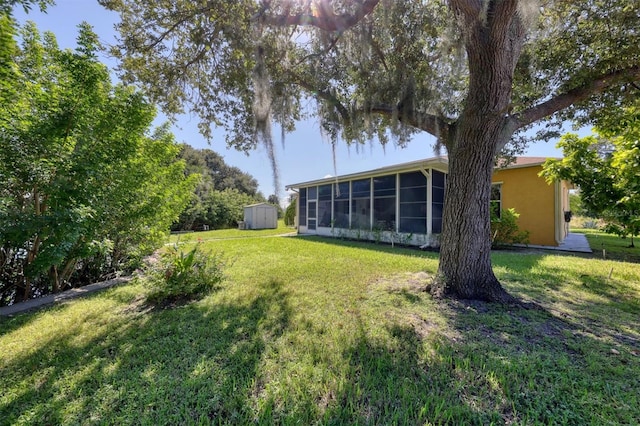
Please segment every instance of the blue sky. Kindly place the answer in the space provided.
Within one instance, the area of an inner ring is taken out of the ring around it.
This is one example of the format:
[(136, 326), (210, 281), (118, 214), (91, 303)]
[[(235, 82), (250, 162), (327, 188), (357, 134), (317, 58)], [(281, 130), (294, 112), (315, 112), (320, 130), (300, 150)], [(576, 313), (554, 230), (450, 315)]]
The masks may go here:
[[(344, 174), (357, 172), (433, 156), (434, 137), (426, 134), (416, 135), (412, 141), (404, 148), (388, 146), (384, 149), (377, 143), (361, 146), (359, 150), (342, 143), (336, 148), (336, 167), (335, 172), (331, 145), (324, 141), (320, 135), (319, 124), (313, 120), (298, 123), (296, 131), (287, 135), (284, 147), (276, 140), (281, 186), (278, 190), (281, 197), (285, 195), (284, 186), (288, 184), (321, 178), (327, 175)], [(40, 31), (50, 31), (55, 34), (61, 48), (75, 48), (78, 24), (85, 20), (92, 26), (104, 45), (114, 44), (116, 35), (114, 25), (118, 20), (118, 15), (104, 9), (94, 0), (56, 0), (57, 5), (50, 7), (45, 14), (33, 9), (27, 16), (19, 7), (13, 12), (19, 23), (30, 19), (36, 23)], [(272, 173), (266, 152), (261, 148), (246, 154), (226, 147), (222, 130), (215, 133), (214, 140), (210, 145), (199, 133), (197, 128), (198, 118), (187, 114), (180, 117), (173, 131), (178, 141), (187, 143), (196, 148), (209, 148), (221, 154), (227, 163), (253, 175), (259, 181), (259, 189), (265, 196), (274, 193)], [(532, 156), (562, 156), (553, 141), (548, 143), (537, 143), (530, 146), (526, 154)], [(100, 59), (112, 69), (117, 65), (112, 58), (103, 55)], [(279, 129), (274, 129), (274, 135), (279, 135)], [(589, 133), (589, 130), (578, 132), (582, 134)]]

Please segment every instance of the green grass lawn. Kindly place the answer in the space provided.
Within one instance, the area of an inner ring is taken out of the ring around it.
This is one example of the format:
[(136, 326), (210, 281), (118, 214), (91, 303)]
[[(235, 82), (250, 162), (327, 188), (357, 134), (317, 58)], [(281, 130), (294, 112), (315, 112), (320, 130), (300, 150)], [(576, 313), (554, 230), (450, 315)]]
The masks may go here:
[(545, 310), (526, 310), (476, 302), (434, 301), (422, 288), (437, 269), (437, 254), (380, 245), (316, 238), (246, 238), (215, 240), (224, 230), (203, 244), (208, 250), (223, 251), (232, 262), (223, 288), (199, 301), (166, 309), (152, 309), (143, 302), (145, 287), (135, 282), (41, 311), (0, 320), (0, 423), (5, 424), (582, 424), (637, 424), (640, 416), (640, 268), (635, 264), (562, 255), (499, 252), (493, 256), (496, 273), (510, 292), (526, 300), (536, 300)]
[(634, 243), (635, 247), (629, 247), (631, 242), (630, 238), (621, 238), (615, 235), (605, 233), (599, 229), (574, 228), (571, 232), (584, 233), (596, 257), (605, 258), (630, 262), (640, 263), (640, 240), (634, 238)]
[(214, 239), (245, 238), (252, 237), (259, 237), (281, 235), (296, 232), (294, 228), (285, 226), (283, 220), (279, 220), (277, 229), (246, 230), (232, 229), (228, 229), (207, 231), (172, 234), (169, 239), (169, 243), (184, 242), (208, 241)]

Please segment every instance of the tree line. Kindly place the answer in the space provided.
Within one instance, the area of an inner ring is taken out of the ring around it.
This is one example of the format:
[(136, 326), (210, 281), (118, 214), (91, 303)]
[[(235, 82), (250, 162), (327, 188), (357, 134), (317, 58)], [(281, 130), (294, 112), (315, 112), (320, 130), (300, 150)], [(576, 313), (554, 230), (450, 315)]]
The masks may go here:
[[(267, 201), (262, 193), (258, 191), (258, 183), (254, 177), (236, 167), (227, 165), (221, 155), (209, 149), (196, 149), (183, 143), (179, 156), (186, 162), (185, 175), (190, 176), (195, 174), (202, 176), (192, 195), (188, 205), (170, 229), (178, 231), (229, 228), (237, 226), (238, 221), (243, 220), (243, 206)], [(277, 205), (277, 198), (270, 196), (268, 201)]]

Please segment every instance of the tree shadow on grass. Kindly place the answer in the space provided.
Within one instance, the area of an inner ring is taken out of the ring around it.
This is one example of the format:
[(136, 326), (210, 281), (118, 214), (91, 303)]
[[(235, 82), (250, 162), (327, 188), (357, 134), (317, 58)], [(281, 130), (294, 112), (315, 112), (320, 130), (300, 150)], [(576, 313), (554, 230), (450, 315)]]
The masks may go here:
[(386, 327), (392, 341), (384, 341), (366, 331), (367, 325), (363, 323), (355, 343), (344, 351), (344, 359), (349, 365), (345, 382), (324, 413), (323, 422), (327, 424), (528, 424), (629, 424), (640, 415), (640, 385), (633, 379), (638, 373), (637, 359), (627, 353), (612, 356), (607, 345), (544, 311), (524, 310), (480, 302), (461, 302), (448, 300), (439, 302), (436, 310), (445, 317), (448, 327), (434, 326), (409, 310), (405, 320), (392, 322)]
[[(289, 325), (291, 314), (287, 293), (279, 281), (256, 283), (255, 296), (245, 300), (233, 300), (212, 304), (200, 302), (173, 309), (138, 312), (135, 307), (107, 324), (101, 324), (102, 318), (99, 313), (66, 330), (54, 339), (3, 364), (0, 376), (7, 386), (0, 401), (1, 423), (67, 424), (72, 423), (139, 424), (174, 424), (249, 423), (254, 419), (250, 396), (267, 340), (282, 335)], [(102, 327), (90, 340), (80, 341), (76, 338), (88, 326)]]
[[(585, 262), (584, 257), (568, 255), (560, 252), (531, 252), (526, 249), (512, 251), (500, 251), (493, 254), (492, 261), (499, 278), (511, 294), (527, 302), (535, 302), (555, 317), (567, 322), (573, 327), (612, 341), (617, 344), (640, 346), (640, 336), (637, 332), (633, 335), (625, 334), (611, 325), (607, 310), (614, 309), (618, 311), (627, 330), (640, 330), (640, 289), (631, 281), (614, 273), (613, 277), (609, 277), (607, 272), (600, 274), (586, 272), (582, 273), (569, 270), (564, 271), (560, 269), (541, 265), (542, 260), (548, 257), (564, 257), (568, 263), (574, 256), (576, 262)], [(389, 245), (324, 237), (313, 236), (303, 238), (316, 244), (324, 244), (368, 250), (402, 256), (419, 256), (429, 260), (437, 257), (437, 253), (420, 251), (415, 249), (393, 248)], [(588, 296), (582, 299), (576, 296), (578, 290)], [(577, 283), (567, 283), (568, 279), (577, 281)]]
[(419, 256), (427, 258), (438, 258), (438, 252), (433, 250), (422, 250), (415, 246), (407, 246), (399, 244), (392, 245), (384, 242), (377, 243), (374, 241), (366, 241), (324, 236), (299, 236), (289, 238), (299, 238), (313, 243), (333, 245), (337, 246), (355, 248), (367, 250), (392, 254), (401, 254)]
[(370, 336), (362, 330), (353, 346), (344, 351), (344, 358), (349, 364), (347, 379), (342, 388), (325, 412), (323, 421), (327, 424), (419, 424), (483, 424), (500, 423), (501, 416), (493, 410), (482, 410), (465, 400), (462, 391), (470, 384), (462, 381), (456, 370), (457, 362), (450, 347), (438, 338), (428, 338), (433, 346), (437, 348), (436, 352), (427, 353), (423, 338), (411, 324), (393, 324), (388, 329), (394, 344), (388, 345)]
[[(621, 345), (634, 345), (640, 350), (640, 289), (636, 283), (621, 277), (579, 270), (578, 268), (546, 267), (539, 265), (545, 256), (505, 256), (494, 260), (494, 267), (503, 268), (507, 271), (501, 274), (501, 278), (508, 290), (521, 297), (535, 302), (556, 320), (560, 321), (573, 329), (596, 336), (601, 340)], [(635, 332), (625, 334), (619, 329), (624, 329)]]
[[(461, 336), (459, 356), (470, 360), (474, 370), (493, 378), (493, 387), (508, 401), (518, 419), (526, 423), (557, 424), (601, 424), (608, 421), (614, 424), (627, 424), (640, 414), (640, 384), (628, 378), (638, 375), (638, 359), (630, 352), (629, 339), (600, 323), (598, 330), (588, 330), (581, 318), (568, 319), (549, 311), (525, 310), (478, 302), (446, 301), (442, 306), (442, 312), (447, 316), (452, 327)], [(610, 351), (617, 344), (619, 352)]]

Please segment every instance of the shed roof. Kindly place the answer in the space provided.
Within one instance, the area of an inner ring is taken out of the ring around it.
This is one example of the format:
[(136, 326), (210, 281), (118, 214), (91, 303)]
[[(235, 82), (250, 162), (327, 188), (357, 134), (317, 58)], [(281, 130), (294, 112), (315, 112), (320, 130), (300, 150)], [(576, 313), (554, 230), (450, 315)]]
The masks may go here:
[(276, 206), (272, 204), (264, 202), (260, 202), (262, 203), (257, 203), (249, 205), (244, 206), (245, 208), (248, 207), (252, 207), (261, 206), (263, 205), (271, 207), (276, 208)]

